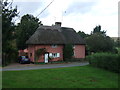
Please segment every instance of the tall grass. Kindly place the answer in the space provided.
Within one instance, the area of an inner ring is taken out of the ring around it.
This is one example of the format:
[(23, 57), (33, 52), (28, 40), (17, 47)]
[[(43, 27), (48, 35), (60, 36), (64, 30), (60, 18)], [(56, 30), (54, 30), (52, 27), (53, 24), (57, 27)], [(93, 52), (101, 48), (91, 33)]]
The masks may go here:
[(119, 71), (120, 67), (119, 64), (120, 66), (120, 55), (119, 54), (105, 53), (96, 53), (91, 55), (86, 57), (87, 61), (88, 59), (91, 66), (92, 64), (92, 66), (101, 68), (115, 72), (120, 73), (120, 69)]

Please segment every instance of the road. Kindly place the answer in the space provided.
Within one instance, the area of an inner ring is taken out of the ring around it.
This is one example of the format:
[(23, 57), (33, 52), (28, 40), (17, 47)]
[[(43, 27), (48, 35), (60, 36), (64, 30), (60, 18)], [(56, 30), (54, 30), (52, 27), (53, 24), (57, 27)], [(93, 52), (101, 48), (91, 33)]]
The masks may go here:
[[(78, 66), (82, 66), (90, 64), (87, 62), (71, 62), (73, 63), (69, 63), (57, 64), (37, 64), (39, 65), (33, 64), (18, 64), (20, 63), (12, 64), (10, 65), (2, 68), (2, 71), (12, 71), (25, 70), (29, 70), (42, 69), (55, 68), (69, 67)], [(1, 71), (1, 70), (0, 69), (0, 71)]]

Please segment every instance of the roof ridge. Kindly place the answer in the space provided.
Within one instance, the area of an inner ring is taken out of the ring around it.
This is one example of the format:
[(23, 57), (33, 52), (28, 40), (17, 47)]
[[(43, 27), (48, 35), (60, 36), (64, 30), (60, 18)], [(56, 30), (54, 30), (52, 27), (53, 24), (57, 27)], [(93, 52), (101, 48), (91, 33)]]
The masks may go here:
[[(26, 44), (64, 44), (68, 43), (79, 44), (85, 44), (84, 39), (82, 37), (78, 37), (78, 35), (74, 29), (73, 28), (63, 27), (57, 28), (53, 26), (54, 27), (50, 26), (45, 27), (47, 26), (42, 26), (38, 28), (37, 29), (33, 35), (26, 41)], [(51, 30), (48, 30), (49, 29)]]

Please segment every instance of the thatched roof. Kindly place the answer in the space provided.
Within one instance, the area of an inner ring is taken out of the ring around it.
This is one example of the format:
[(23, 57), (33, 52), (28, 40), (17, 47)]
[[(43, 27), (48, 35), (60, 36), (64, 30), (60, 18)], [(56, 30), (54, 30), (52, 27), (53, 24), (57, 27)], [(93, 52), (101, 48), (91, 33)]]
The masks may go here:
[(40, 26), (36, 31), (26, 42), (26, 44), (69, 44), (67, 43), (74, 44), (85, 44), (85, 42), (81, 36), (77, 34), (73, 28), (69, 28), (57, 26)]

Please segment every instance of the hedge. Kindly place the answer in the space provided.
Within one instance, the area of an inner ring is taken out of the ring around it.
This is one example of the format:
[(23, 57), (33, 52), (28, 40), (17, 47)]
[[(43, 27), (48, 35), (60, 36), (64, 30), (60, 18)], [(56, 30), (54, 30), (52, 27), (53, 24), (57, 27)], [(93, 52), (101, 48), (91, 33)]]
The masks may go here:
[(120, 73), (120, 54), (105, 53), (104, 53), (97, 53), (90, 55), (85, 58), (89, 61), (90, 65), (94, 66), (95, 67), (101, 68), (111, 71), (115, 72)]

